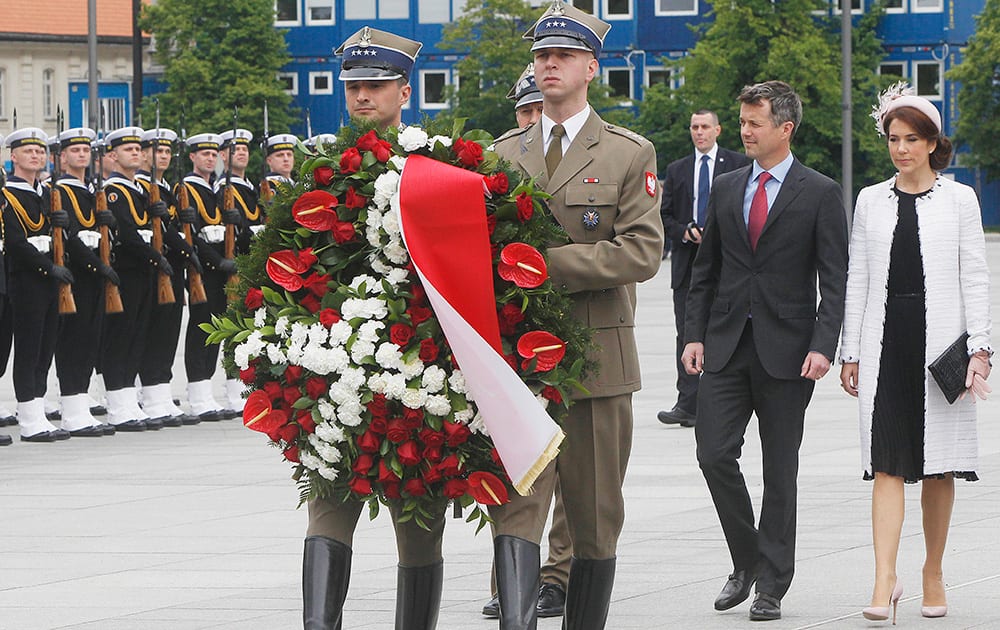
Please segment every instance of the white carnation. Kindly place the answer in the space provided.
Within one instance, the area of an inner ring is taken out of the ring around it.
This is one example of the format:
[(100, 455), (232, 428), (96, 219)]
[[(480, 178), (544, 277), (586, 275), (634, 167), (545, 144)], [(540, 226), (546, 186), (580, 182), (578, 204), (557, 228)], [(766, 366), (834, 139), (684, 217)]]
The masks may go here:
[(448, 381), (450, 390), (456, 393), (463, 394), (467, 392), (466, 382), (464, 378), (464, 375), (461, 370), (456, 370), (449, 376)]
[(339, 427), (328, 422), (324, 422), (316, 425), (315, 435), (324, 442), (332, 444), (337, 444), (345, 441), (346, 437), (344, 431)]
[(403, 362), (400, 367), (400, 371), (404, 377), (408, 380), (420, 375), (424, 370), (424, 364), (418, 356), (414, 356), (410, 360)]
[(281, 347), (275, 344), (268, 344), (266, 350), (269, 361), (273, 364), (287, 363), (287, 359)]
[(472, 421), (468, 425), (469, 429), (474, 433), (479, 433), (488, 436), (490, 435), (482, 414), (477, 413)]
[(405, 265), (408, 261), (408, 255), (407, 251), (398, 238), (392, 238), (383, 250), (386, 257), (392, 262), (398, 265)]
[(359, 287), (364, 283), (367, 296), (381, 293), (381, 284), (377, 279), (365, 274), (361, 274), (354, 277), (351, 282), (350, 287), (356, 291), (359, 291)]
[(350, 349), (350, 353), (352, 361), (357, 364), (361, 364), (366, 359), (374, 354), (376, 346), (374, 342), (358, 338), (355, 341)]
[(390, 158), (389, 162), (393, 165), (398, 172), (402, 172), (405, 166), (406, 158), (398, 155), (395, 155)]
[(373, 253), (370, 259), (369, 263), (373, 271), (383, 276), (386, 276), (397, 268), (386, 263), (379, 257), (377, 253)]
[(432, 147), (436, 143), (440, 144), (444, 147), (450, 147), (452, 144), (452, 140), (449, 136), (435, 135), (428, 142), (428, 146)]
[(388, 309), (386, 303), (382, 300), (378, 298), (369, 298), (365, 299), (353, 298), (346, 299), (341, 308), (341, 314), (344, 319), (351, 320), (358, 318), (367, 320), (374, 319), (384, 319), (388, 313)]
[(431, 365), (426, 367), (423, 373), (421, 383), (422, 387), (430, 393), (434, 393), (438, 392), (443, 388), (446, 374), (443, 369), (436, 365)]
[(318, 407), (321, 415), (324, 420), (331, 421), (336, 419), (336, 408), (328, 399), (320, 399), (318, 402)]
[(406, 380), (402, 374), (391, 374), (386, 377), (385, 395), (389, 398), (397, 400), (400, 400), (407, 389)]
[(420, 409), (425, 403), (427, 399), (427, 391), (420, 389), (407, 388), (403, 393), (400, 399), (405, 406), (414, 409)]
[(330, 467), (321, 467), (317, 471), (321, 476), (330, 481), (335, 481), (338, 477), (338, 473), (337, 469)]
[(367, 384), (368, 388), (374, 393), (385, 393), (387, 385), (387, 380), (384, 373), (377, 373), (368, 377)]
[(250, 353), (250, 349), (247, 343), (240, 343), (234, 350), (234, 360), (238, 367), (242, 370), (248, 369), (251, 356)]
[(324, 464), (320, 458), (310, 453), (306, 452), (300, 450), (299, 456), (300, 462), (303, 465), (307, 468), (314, 470), (321, 468)]
[(462, 424), (468, 424), (474, 417), (475, 414), (472, 408), (468, 408), (454, 412), (454, 417), (455, 421)]
[(353, 334), (353, 330), (347, 320), (343, 319), (342, 320), (333, 324), (329, 331), (329, 346), (334, 347), (341, 346), (345, 344), (349, 337)]
[(320, 322), (316, 322), (308, 328), (308, 343), (311, 345), (321, 345), (327, 342), (329, 335), (327, 328)]
[(398, 214), (394, 211), (390, 211), (383, 216), (382, 229), (391, 236), (395, 236), (400, 234), (400, 228)]
[(398, 286), (400, 284), (408, 281), (409, 275), (409, 271), (404, 268), (391, 268), (389, 272), (386, 274), (386, 280), (394, 286)]
[(288, 333), (288, 327), (289, 321), (287, 316), (282, 316), (277, 319), (275, 323), (275, 330), (276, 334), (280, 337), (287, 337)]
[(378, 340), (378, 331), (384, 329), (385, 323), (381, 321), (367, 321), (360, 326), (358, 330), (358, 339), (370, 342), (374, 342)]
[(427, 396), (424, 407), (427, 412), (435, 416), (444, 416), (451, 412), (451, 405), (447, 397), (443, 395), (435, 394)]
[(351, 367), (350, 366), (341, 370), (341, 377), (339, 382), (350, 388), (359, 391), (366, 381), (366, 374), (363, 368)]
[(266, 322), (267, 312), (267, 308), (259, 307), (254, 313), (254, 326), (259, 329), (263, 327)]
[(390, 342), (383, 342), (378, 348), (374, 356), (377, 363), (387, 370), (399, 370), (402, 365), (402, 355), (397, 345)]
[(355, 427), (361, 424), (362, 420), (361, 413), (365, 410), (359, 401), (352, 401), (339, 407), (337, 415), (339, 422), (345, 426)]
[(340, 462), (342, 458), (342, 454), (339, 449), (331, 445), (323, 445), (316, 448), (317, 452), (323, 460), (332, 464)]
[(427, 146), (429, 137), (427, 133), (421, 128), (413, 126), (409, 126), (399, 132), (398, 140), (403, 149), (409, 152), (415, 151)]

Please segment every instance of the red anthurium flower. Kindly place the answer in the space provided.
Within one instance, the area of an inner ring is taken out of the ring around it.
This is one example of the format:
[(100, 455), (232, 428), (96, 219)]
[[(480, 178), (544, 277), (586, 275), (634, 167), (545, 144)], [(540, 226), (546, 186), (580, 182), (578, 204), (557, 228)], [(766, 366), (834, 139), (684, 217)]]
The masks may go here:
[(565, 342), (550, 333), (543, 331), (531, 331), (521, 336), (517, 344), (517, 350), (519, 355), (527, 360), (537, 357), (536, 371), (543, 372), (548, 371), (555, 367), (564, 356), (566, 351)]
[(524, 243), (511, 243), (502, 249), (498, 266), (498, 274), (505, 280), (512, 282), (521, 288), (534, 288), (540, 286), (548, 277), (546, 264), (542, 255), (533, 247)]
[(257, 390), (250, 394), (244, 406), (243, 418), (245, 426), (250, 429), (264, 433), (272, 433), (287, 423), (287, 415), (282, 411), (273, 409), (270, 397), (264, 390)]
[(303, 286), (314, 295), (320, 298), (329, 292), (328, 282), (332, 279), (329, 274), (319, 274), (315, 272), (303, 280)]
[(321, 232), (329, 230), (335, 225), (338, 220), (336, 209), (339, 203), (335, 196), (323, 190), (315, 190), (299, 196), (292, 208), (293, 219), (300, 225), (314, 232)]
[(357, 209), (365, 207), (369, 201), (368, 197), (356, 193), (355, 188), (348, 188), (345, 196), (344, 205), (350, 209)]
[[(306, 249), (298, 254), (290, 250), (282, 250), (272, 254), (267, 258), (266, 270), (270, 279), (280, 286), (290, 291), (296, 291), (304, 285), (300, 274), (307, 272), (316, 258), (310, 251), (308, 257), (304, 256)], [(307, 261), (312, 257), (312, 262)]]
[(468, 480), (468, 492), (478, 503), (486, 505), (500, 505), (509, 502), (508, 492), (503, 482), (496, 476), (490, 473), (483, 471), (477, 471), (470, 474)]

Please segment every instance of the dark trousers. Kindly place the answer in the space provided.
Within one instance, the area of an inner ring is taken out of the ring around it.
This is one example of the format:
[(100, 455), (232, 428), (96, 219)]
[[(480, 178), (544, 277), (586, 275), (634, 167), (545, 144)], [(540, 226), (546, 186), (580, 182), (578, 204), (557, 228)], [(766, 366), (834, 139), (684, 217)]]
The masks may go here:
[[(699, 390), (699, 414), (696, 428), (697, 456), (718, 514), (736, 570), (757, 568), (757, 590), (781, 599), (788, 589), (794, 572), (798, 451), (802, 439), (804, 416), (815, 382), (804, 379), (785, 380), (771, 377), (761, 364), (754, 343), (749, 320), (734, 354), (726, 366), (718, 372), (703, 374)], [(738, 461), (751, 413), (756, 413), (762, 449), (764, 490), (758, 531), (755, 521), (750, 498)]]
[(100, 352), (104, 306), (104, 278), (85, 269), (73, 268), (75, 282), (72, 287), (77, 313), (61, 315), (55, 353), (55, 361), (61, 396), (71, 396), (88, 392), (90, 377), (97, 364)]
[(58, 286), (52, 279), (32, 271), (11, 273), (9, 301), (15, 326), (13, 338), (14, 357), (13, 362), (13, 381), (17, 402), (26, 402), (45, 396), (47, 376), (55, 352), (58, 322)]
[(169, 384), (172, 378), (172, 368), (179, 340), (183, 311), (185, 283), (183, 267), (170, 260), (175, 274), (170, 279), (176, 301), (171, 304), (154, 304), (150, 319), (149, 328), (151, 332), (146, 346), (145, 355), (139, 369), (139, 376), (143, 386)]
[(205, 345), (207, 334), (198, 327), (199, 323), (210, 323), (212, 314), (219, 315), (225, 312), (227, 305), (226, 300), (225, 287), (228, 276), (223, 272), (206, 270), (202, 277), (207, 299), (205, 304), (189, 305), (189, 319), (186, 331), (185, 344), (185, 365), (188, 382), (196, 382), (211, 379), (216, 369), (219, 349), (219, 344)]
[[(13, 315), (11, 306), (7, 295), (3, 293), (0, 297), (0, 376), (6, 373), (6, 369), (9, 361), (12, 347), (13, 323)], [(1, 270), (0, 273), (6, 273)]]
[(114, 391), (135, 386), (135, 381), (144, 352), (147, 340), (151, 334), (149, 323), (155, 295), (156, 283), (155, 276), (150, 269), (138, 269), (127, 268), (117, 270), (121, 281), (119, 288), (124, 309), (122, 313), (105, 315), (104, 320), (102, 345), (101, 370), (107, 391)]
[(692, 414), (697, 414), (697, 396), (700, 376), (687, 374), (682, 362), (682, 356), (684, 348), (684, 327), (686, 311), (685, 305), (690, 285), (686, 283), (673, 290), (673, 303), (677, 335), (675, 341), (675, 356), (677, 372), (676, 388), (678, 393), (676, 406), (683, 410)]

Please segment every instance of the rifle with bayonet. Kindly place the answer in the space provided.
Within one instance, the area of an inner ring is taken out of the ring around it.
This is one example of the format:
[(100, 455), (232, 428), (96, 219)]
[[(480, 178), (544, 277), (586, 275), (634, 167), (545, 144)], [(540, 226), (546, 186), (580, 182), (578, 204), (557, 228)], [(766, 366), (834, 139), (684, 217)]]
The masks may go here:
[[(235, 192), (232, 178), (238, 119), (238, 108), (234, 106), (233, 127), (233, 136), (230, 140), (228, 148), (227, 166), (222, 209), (223, 213), (235, 208)], [(225, 226), (224, 249), (224, 258), (231, 260), (235, 260), (235, 234), (236, 226), (232, 223), (227, 222)], [(234, 288), (238, 281), (238, 274), (231, 274), (227, 280), (227, 288)], [(234, 291), (229, 294), (231, 299), (235, 296)]]
[(260, 185), (260, 201), (264, 204), (268, 204), (274, 196), (274, 190), (270, 182), (267, 177), (269, 171), (267, 161), (268, 150), (269, 130), (268, 103), (265, 98), (263, 108), (263, 136), (261, 140), (261, 147), (264, 158), (262, 163)]
[[(160, 112), (158, 99), (154, 99), (156, 111), (156, 124), (153, 141), (150, 169), (150, 179), (149, 198), (150, 206), (161, 201), (160, 187), (158, 181), (157, 156), (160, 143)], [(172, 304), (176, 301), (170, 276), (161, 270), (158, 274), (158, 304)], [(163, 253), (163, 223), (160, 216), (152, 216), (152, 232), (151, 245), (155, 252), (162, 257)]]
[[(55, 213), (59, 213), (63, 211), (61, 195), (56, 184), (61, 170), (61, 149), (58, 140), (58, 136), (63, 130), (63, 114), (61, 107), (57, 107), (57, 141), (53, 153), (53, 171), (51, 176), (50, 195), (50, 217)], [(63, 314), (76, 314), (76, 307), (71, 285), (67, 283), (60, 283), (58, 297), (58, 313)], [(65, 266), (65, 255), (63, 227), (52, 226), (52, 242), (53, 264), (60, 266)]]
[[(98, 136), (99, 140), (93, 169), (96, 177), (95, 202), (95, 213), (108, 212), (107, 200), (103, 184), (103, 168), (104, 146), (103, 142), (104, 112), (102, 107), (100, 114)], [(105, 314), (112, 314), (122, 313), (124, 310), (118, 286), (110, 280), (105, 280)], [(99, 254), (101, 262), (105, 265), (111, 266), (111, 238), (109, 226), (102, 223), (99, 228), (100, 233)]]
[[(175, 157), (176, 189), (175, 199), (178, 210), (190, 207), (187, 185), (184, 181), (181, 165), (184, 156), (183, 151), (187, 141), (184, 117), (183, 111), (182, 114), (180, 128), (181, 137), (178, 144), (178, 151)], [(188, 264), (187, 268), (188, 276), (188, 283), (189, 305), (202, 304), (208, 301), (202, 279), (201, 273), (196, 270), (193, 265)], [(182, 221), (184, 236), (185, 240), (190, 246), (194, 247), (192, 224)]]

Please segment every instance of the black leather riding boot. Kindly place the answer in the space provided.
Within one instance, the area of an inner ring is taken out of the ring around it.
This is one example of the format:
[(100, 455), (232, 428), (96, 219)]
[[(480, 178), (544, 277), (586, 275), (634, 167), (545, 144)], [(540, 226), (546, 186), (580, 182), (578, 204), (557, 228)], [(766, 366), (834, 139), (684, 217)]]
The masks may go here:
[(434, 630), (437, 623), (442, 591), (443, 577), (443, 560), (433, 564), (420, 567), (398, 567), (397, 580), (395, 626), (395, 630)]
[(594, 560), (572, 558), (562, 630), (603, 630), (606, 624), (615, 575), (616, 558)]
[(499, 535), (494, 538), (494, 560), (496, 572), (497, 589), (500, 605), (500, 622), (499, 626), (501, 630), (535, 630), (537, 625), (537, 603), (539, 584), (540, 548), (538, 544), (513, 536)]
[(342, 630), (342, 613), (347, 594), (350, 576), (352, 555), (351, 548), (338, 541), (320, 536), (310, 536), (305, 539), (303, 563), (303, 620), (304, 630)]

